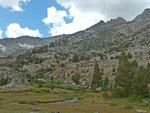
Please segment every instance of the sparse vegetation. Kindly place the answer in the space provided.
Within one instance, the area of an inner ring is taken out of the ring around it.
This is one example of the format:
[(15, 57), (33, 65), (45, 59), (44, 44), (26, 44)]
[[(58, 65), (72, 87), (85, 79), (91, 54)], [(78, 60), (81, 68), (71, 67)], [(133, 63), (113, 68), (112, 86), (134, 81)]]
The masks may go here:
[(2, 77), (0, 80), (0, 86), (3, 86), (8, 84), (11, 80), (11, 77), (10, 79), (7, 75), (7, 77)]

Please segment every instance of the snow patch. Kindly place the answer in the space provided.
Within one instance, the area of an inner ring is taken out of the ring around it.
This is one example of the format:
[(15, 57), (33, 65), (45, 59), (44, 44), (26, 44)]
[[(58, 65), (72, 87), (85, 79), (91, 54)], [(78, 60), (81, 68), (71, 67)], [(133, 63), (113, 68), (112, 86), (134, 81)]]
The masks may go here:
[(25, 48), (30, 49), (34, 48), (34, 46), (26, 45), (28, 44), (23, 44), (19, 43), (19, 46)]
[(0, 43), (0, 50), (4, 52), (6, 51), (6, 48), (2, 45)]

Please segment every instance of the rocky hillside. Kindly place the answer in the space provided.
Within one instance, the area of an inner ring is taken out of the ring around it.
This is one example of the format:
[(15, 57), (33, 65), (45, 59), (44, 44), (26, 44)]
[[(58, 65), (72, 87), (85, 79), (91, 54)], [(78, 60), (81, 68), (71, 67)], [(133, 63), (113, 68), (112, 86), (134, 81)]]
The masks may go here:
[(104, 69), (104, 77), (109, 75), (109, 79), (112, 83), (115, 76), (114, 75), (114, 71), (112, 71), (113, 68), (116, 69), (118, 65), (118, 55), (120, 55), (121, 51), (125, 51), (130, 59), (131, 60), (137, 60), (140, 65), (146, 65), (150, 60), (150, 9), (146, 9), (144, 12), (131, 21), (127, 21), (120, 17), (111, 20), (107, 22), (101, 21), (95, 25), (83, 31), (78, 32), (74, 34), (58, 36), (50, 38), (35, 38), (26, 36), (20, 37), (16, 39), (6, 39), (0, 40), (0, 56), (5, 58), (0, 58), (0, 77), (4, 77), (8, 76), (12, 79), (9, 84), (12, 86), (16, 83), (14, 79), (18, 80), (18, 84), (28, 84), (32, 81), (42, 80), (45, 81), (51, 81), (52, 76), (56, 80), (68, 82), (71, 82), (71, 78), (76, 72), (78, 70), (81, 77), (80, 82), (90, 84), (91, 79), (93, 71), (93, 65), (96, 59), (100, 67)]
[(19, 37), (15, 39), (11, 38), (13, 39), (8, 38), (0, 40), (0, 57), (13, 56), (15, 56), (22, 53), (28, 52), (29, 49), (32, 49), (36, 47), (40, 47), (45, 45), (49, 45), (50, 43), (60, 39), (64, 37), (66, 35), (61, 35), (63, 36), (59, 36), (50, 38), (42, 38), (44, 39), (37, 37), (33, 37), (25, 36)]

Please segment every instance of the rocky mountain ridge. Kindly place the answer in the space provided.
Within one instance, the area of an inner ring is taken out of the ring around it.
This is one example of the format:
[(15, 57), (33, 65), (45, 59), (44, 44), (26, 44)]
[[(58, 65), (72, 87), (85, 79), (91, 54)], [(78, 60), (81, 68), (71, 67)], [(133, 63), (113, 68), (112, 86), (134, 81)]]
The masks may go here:
[[(29, 81), (42, 79), (47, 81), (51, 81), (51, 76), (56, 80), (63, 81), (67, 82), (67, 81), (71, 82), (71, 77), (76, 73), (77, 67), (81, 76), (81, 84), (84, 80), (87, 84), (91, 81), (93, 71), (93, 67), (95, 60), (98, 62), (101, 69), (103, 68), (105, 76), (108, 76), (110, 81), (113, 82), (114, 77), (114, 73), (112, 71), (113, 68), (117, 69), (118, 63), (118, 56), (120, 55), (121, 51), (125, 51), (128, 55), (131, 61), (137, 60), (139, 64), (146, 66), (147, 63), (150, 62), (150, 9), (146, 9), (143, 13), (139, 15), (133, 20), (129, 22), (120, 17), (111, 20), (107, 22), (101, 21), (98, 23), (83, 31), (68, 35), (63, 35), (50, 38), (35, 38), (26, 36), (15, 39), (6, 39), (0, 40), (0, 56), (5, 58), (0, 58), (0, 78), (7, 75), (12, 79), (12, 83), (16, 88), (15, 82), (17, 79), (20, 85), (23, 80), (26, 85)], [(11, 55), (13, 57), (6, 57)], [(9, 74), (12, 73), (12, 75)], [(13, 85), (10, 86), (13, 87)]]
[(119, 17), (116, 19), (112, 19), (109, 21), (105, 22), (101, 20), (100, 22), (83, 31), (81, 31), (71, 35), (65, 35), (57, 36), (49, 38), (43, 38), (33, 37), (25, 36), (19, 37), (15, 39), (4, 39), (0, 40), (0, 57), (4, 57), (12, 55), (12, 56), (17, 55), (21, 53), (27, 52), (30, 48), (32, 49), (35, 47), (39, 47), (41, 46), (48, 45), (52, 42), (54, 42), (57, 40), (61, 39), (65, 37), (69, 38), (71, 38), (67, 40), (73, 40), (71, 39), (75, 36), (78, 37), (82, 37), (85, 35), (89, 35), (91, 32), (93, 36), (94, 35), (95, 35), (98, 29), (99, 31), (103, 29), (103, 30), (109, 28), (117, 31), (111, 31), (113, 32), (117, 32), (123, 35), (130, 36), (137, 32), (141, 29), (145, 27), (145, 26), (150, 24), (150, 9), (145, 9), (143, 13), (139, 15), (132, 21), (128, 22), (124, 19), (120, 17)]

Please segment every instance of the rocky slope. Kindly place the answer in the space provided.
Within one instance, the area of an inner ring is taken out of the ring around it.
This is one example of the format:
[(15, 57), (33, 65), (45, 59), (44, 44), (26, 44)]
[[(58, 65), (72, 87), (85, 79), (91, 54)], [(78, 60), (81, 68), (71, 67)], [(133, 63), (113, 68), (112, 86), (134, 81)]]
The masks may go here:
[(0, 40), (0, 57), (4, 57), (12, 55), (13, 56), (15, 56), (21, 53), (27, 52), (29, 49), (33, 49), (33, 48), (42, 46), (50, 44), (50, 43), (60, 39), (64, 37), (66, 35), (61, 35), (63, 36), (59, 36), (50, 38), (42, 38), (44, 39), (37, 37), (33, 37), (25, 36), (19, 37), (15, 39), (12, 39), (8, 38)]
[[(78, 70), (81, 77), (81, 83), (85, 82), (89, 85), (91, 80), (93, 71), (93, 65), (96, 59), (100, 67), (104, 69), (104, 74), (109, 77), (109, 81), (113, 82), (114, 75), (112, 71), (113, 68), (117, 68), (118, 64), (118, 56), (122, 50), (129, 54), (130, 60), (137, 60), (140, 65), (146, 65), (150, 60), (150, 9), (146, 9), (143, 13), (139, 15), (133, 20), (129, 22), (120, 17), (111, 20), (107, 22), (101, 21), (95, 25), (83, 31), (78, 32), (70, 35), (66, 35), (58, 36), (50, 38), (35, 38), (26, 36), (20, 37), (16, 39), (6, 39), (0, 40), (0, 56), (8, 58), (0, 58), (0, 77), (8, 75), (12, 80), (11, 85), (12, 83), (16, 87), (14, 80), (18, 78), (19, 83), (17, 84), (22, 84), (22, 80), (19, 80), (24, 78), (24, 84), (28, 84), (27, 80), (30, 78), (25, 75), (30, 75), (37, 80), (42, 79), (46, 81), (50, 81), (53, 76), (55, 80), (71, 82), (71, 76)], [(14, 70), (13, 75), (9, 74)], [(6, 57), (10, 55), (14, 57)], [(22, 53), (25, 54), (18, 55)]]

